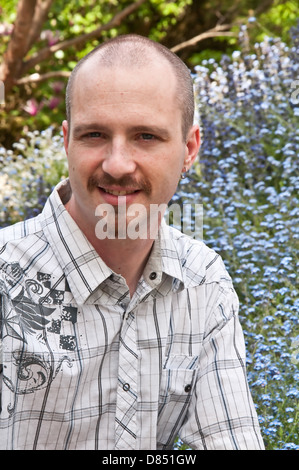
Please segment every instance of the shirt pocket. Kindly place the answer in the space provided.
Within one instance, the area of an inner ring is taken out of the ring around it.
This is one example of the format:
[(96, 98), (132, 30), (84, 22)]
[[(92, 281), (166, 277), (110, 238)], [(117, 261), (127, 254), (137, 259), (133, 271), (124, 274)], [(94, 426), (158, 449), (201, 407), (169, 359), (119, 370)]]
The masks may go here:
[(173, 442), (185, 418), (195, 385), (196, 381), (197, 372), (198, 356), (169, 356), (166, 360), (162, 370), (160, 388), (159, 403), (158, 426), (158, 437), (157, 441), (164, 446), (171, 448)]

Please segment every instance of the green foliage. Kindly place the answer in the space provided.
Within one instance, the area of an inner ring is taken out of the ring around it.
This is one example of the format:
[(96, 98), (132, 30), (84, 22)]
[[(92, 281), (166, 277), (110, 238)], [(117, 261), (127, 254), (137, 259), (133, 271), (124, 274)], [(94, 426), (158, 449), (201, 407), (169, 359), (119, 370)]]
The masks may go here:
[[(169, 26), (177, 24), (177, 20), (183, 14), (187, 6), (191, 4), (193, 0), (181, 0), (174, 2), (166, 2), (163, 0), (151, 0), (152, 5), (156, 6), (159, 19), (155, 25), (149, 33), (149, 37), (154, 40), (159, 41), (163, 40), (166, 37)], [(142, 11), (140, 13), (142, 16)]]
[[(5, 110), (0, 110), (0, 125), (3, 130), (2, 141), (7, 147), (17, 140), (29, 129), (37, 129), (41, 130), (51, 126), (58, 128), (65, 117), (65, 109), (64, 98), (66, 82), (65, 78), (54, 79), (48, 81), (14, 88), (13, 93), (6, 98), (7, 106)], [(169, 27), (175, 23), (186, 7), (192, 0), (171, 1), (167, 0), (151, 0), (143, 5), (118, 26), (102, 33), (101, 37), (87, 42), (80, 47), (71, 47), (66, 50), (59, 50), (47, 60), (42, 62), (29, 71), (28, 74), (37, 72), (42, 75), (48, 72), (71, 71), (78, 61), (101, 42), (116, 35), (134, 32), (146, 35), (156, 40), (161, 40), (166, 34)], [(107, 23), (119, 12), (131, 4), (133, 0), (102, 0), (98, 2), (91, 0), (65, 0), (53, 3), (39, 41), (36, 42), (31, 50), (30, 55), (50, 45), (88, 33)], [(11, 25), (15, 19), (18, 0), (8, 0), (5, 5), (0, 11), (0, 23), (5, 24), (7, 33), (2, 36), (3, 40), (0, 45), (0, 55), (3, 55), (10, 39)]]
[(289, 0), (282, 2), (280, 0), (275, 0), (271, 9), (260, 16), (256, 25), (256, 29), (251, 33), (255, 35), (257, 41), (262, 41), (267, 36), (281, 38), (284, 42), (289, 43), (289, 34), (290, 28), (296, 26), (298, 20), (299, 12), (298, 2), (294, 0)]

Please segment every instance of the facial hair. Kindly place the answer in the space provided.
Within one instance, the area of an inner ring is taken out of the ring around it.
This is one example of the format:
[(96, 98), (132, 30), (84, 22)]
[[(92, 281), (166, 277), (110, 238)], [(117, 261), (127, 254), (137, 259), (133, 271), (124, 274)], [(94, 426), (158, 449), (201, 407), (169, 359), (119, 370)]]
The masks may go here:
[(119, 179), (114, 179), (111, 175), (107, 174), (102, 174), (104, 175), (98, 177), (94, 176), (91, 176), (88, 181), (87, 188), (91, 193), (95, 188), (99, 187), (104, 189), (105, 188), (114, 186), (121, 188), (129, 188), (133, 190), (142, 190), (146, 195), (150, 195), (152, 188), (151, 184), (148, 179), (143, 178), (138, 180), (133, 178), (128, 175), (126, 175)]

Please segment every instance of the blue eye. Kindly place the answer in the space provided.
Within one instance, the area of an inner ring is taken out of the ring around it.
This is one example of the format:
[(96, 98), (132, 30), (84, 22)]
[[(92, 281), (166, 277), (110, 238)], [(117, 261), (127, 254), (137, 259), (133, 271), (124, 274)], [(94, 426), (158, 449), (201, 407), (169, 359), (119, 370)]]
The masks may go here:
[(143, 133), (142, 132), (141, 137), (143, 140), (149, 140), (147, 141), (155, 139), (155, 136), (153, 134), (147, 133)]

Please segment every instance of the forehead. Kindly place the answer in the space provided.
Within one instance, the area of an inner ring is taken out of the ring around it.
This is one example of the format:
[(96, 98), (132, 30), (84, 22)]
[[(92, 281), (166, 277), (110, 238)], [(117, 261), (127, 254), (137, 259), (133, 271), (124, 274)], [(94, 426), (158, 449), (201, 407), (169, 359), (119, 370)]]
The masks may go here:
[(78, 71), (73, 88), (72, 95), (72, 108), (82, 107), (88, 101), (102, 105), (115, 102), (117, 100), (123, 103), (130, 102), (141, 105), (159, 103), (167, 107), (176, 105), (177, 81), (171, 66), (167, 61), (159, 59), (151, 61), (145, 65), (133, 65), (116, 64), (112, 66), (107, 66), (100, 61), (94, 59), (84, 63)]

